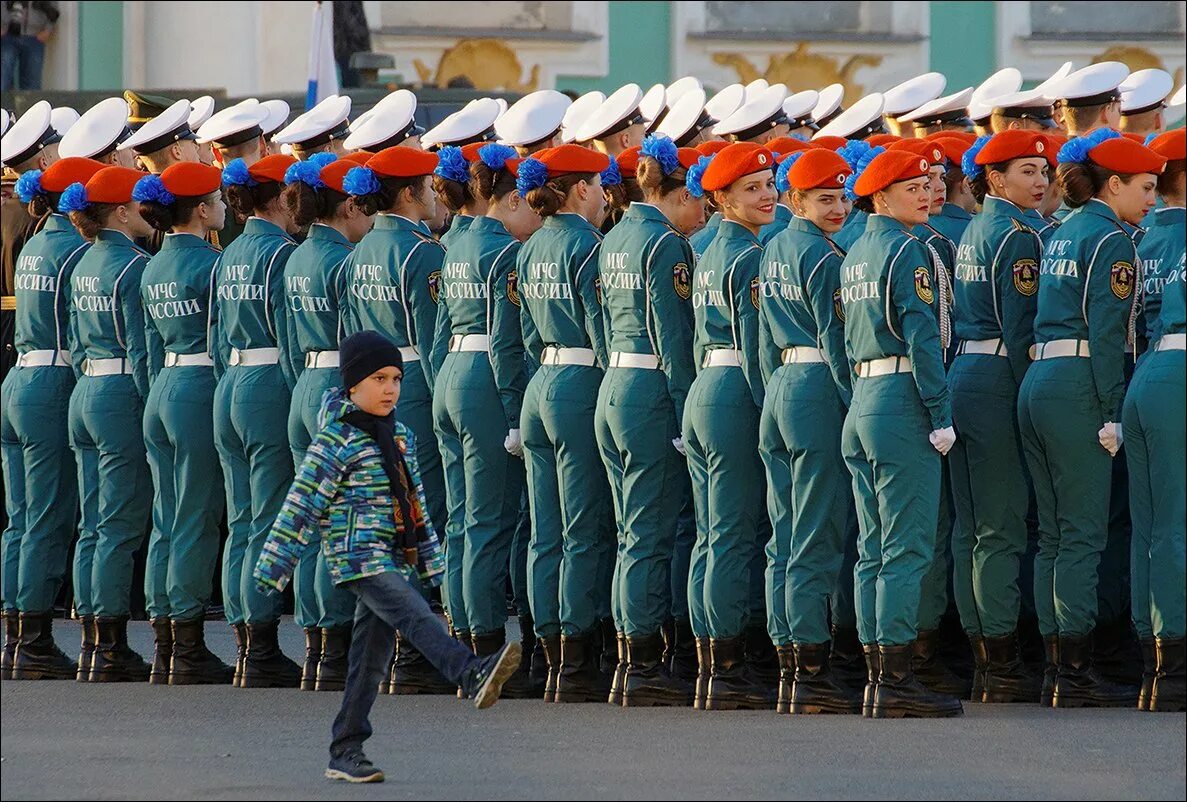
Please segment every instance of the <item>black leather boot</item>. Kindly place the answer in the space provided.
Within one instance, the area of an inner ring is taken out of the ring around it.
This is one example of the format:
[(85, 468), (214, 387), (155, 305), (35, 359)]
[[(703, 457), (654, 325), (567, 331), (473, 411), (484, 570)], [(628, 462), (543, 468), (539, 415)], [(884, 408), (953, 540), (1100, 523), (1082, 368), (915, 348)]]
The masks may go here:
[(609, 690), (604, 676), (598, 669), (598, 665), (594, 651), (593, 641), (595, 637), (600, 637), (600, 633), (586, 633), (581, 635), (561, 635), (561, 662), (555, 699), (556, 703), (583, 703), (600, 702), (608, 697)]
[[(675, 619), (670, 617), (665, 619), (661, 625), (660, 633), (663, 645), (662, 650), (661, 661), (670, 671), (671, 663), (674, 653), (676, 636), (675, 635)], [(628, 649), (628, 659), (629, 657), (629, 647)]]
[(1041, 680), (1032, 674), (1023, 661), (1017, 632), (1005, 636), (984, 638), (988, 662), (985, 669), (983, 701), (987, 703), (1034, 703), (1041, 698)]
[(242, 683), (242, 677), (247, 648), (247, 625), (243, 622), (231, 624), (236, 645), (236, 659), (232, 681), (233, 687), (240, 687)]
[[(467, 648), (473, 651), (473, 643), (471, 633), (467, 630), (455, 630), (451, 629), (451, 634), (456, 640)], [(462, 699), (466, 698), (463, 688), (459, 686), (455, 690), (457, 698)], [(393, 679), (393, 686), (396, 684)], [(393, 693), (397, 692), (393, 689)]]
[(698, 672), (695, 682), (693, 708), (700, 710), (705, 709), (705, 702), (707, 698), (709, 682), (711, 675), (711, 643), (709, 638), (695, 638), (698, 662)]
[(1137, 705), (1138, 687), (1117, 685), (1103, 678), (1094, 666), (1092, 640), (1090, 636), (1061, 636), (1059, 640), (1058, 667), (1055, 679), (1052, 707), (1059, 708), (1100, 707), (1127, 707)]
[(1053, 701), (1055, 678), (1058, 670), (1059, 640), (1057, 635), (1043, 636), (1044, 650), (1044, 668), (1040, 694), (1040, 706), (1051, 707)]
[(520, 630), (521, 652), (523, 656), (520, 665), (519, 672), (524, 675), (524, 681), (531, 690), (534, 698), (540, 698), (544, 694), (548, 679), (548, 668), (542, 640), (535, 635), (533, 618), (530, 614), (518, 616)]
[(912, 667), (917, 651), (913, 643), (879, 647), (881, 667), (871, 713), (871, 718), (901, 718), (910, 717), (933, 718), (959, 716), (964, 712), (959, 698), (953, 695), (937, 693), (925, 686), (916, 678)]
[(80, 618), (80, 627), (81, 639), (77, 673), (75, 679), (79, 682), (90, 682), (90, 676), (97, 639), (97, 632), (94, 615), (85, 615)]
[(173, 655), (169, 675), (169, 685), (227, 684), (232, 681), (234, 669), (224, 663), (208, 649), (204, 641), (205, 618), (201, 616), (196, 618), (185, 620), (172, 619)]
[(780, 714), (789, 714), (790, 708), (792, 689), (795, 679), (795, 654), (792, 644), (777, 646), (776, 650), (779, 667), (779, 673), (776, 712)]
[[(500, 698), (509, 699), (530, 699), (541, 698), (544, 692), (541, 687), (539, 695), (535, 693), (526, 674), (517, 669), (515, 673), (503, 684)], [(475, 654), (482, 658), (498, 653), (506, 643), (506, 634), (505, 629), (486, 633), (472, 633), (472, 641)]]
[(561, 635), (550, 635), (539, 639), (542, 643), (547, 669), (547, 676), (543, 699), (547, 704), (555, 702), (556, 691), (561, 663)]
[[(389, 693), (396, 695), (448, 695), (458, 693), (458, 688), (446, 680), (442, 674), (406, 639), (397, 632), (394, 663), (390, 677)], [(472, 644), (469, 640), (469, 632), (465, 632), (468, 641), (463, 644), (472, 649)], [(462, 642), (456, 633), (455, 638)]]
[(318, 627), (304, 627), (305, 645), (305, 653), (301, 673), (299, 689), (303, 691), (315, 691), (319, 663), (321, 659), (323, 644), (323, 630)]
[(154, 650), (148, 683), (156, 685), (169, 685), (169, 671), (172, 660), (173, 640), (171, 620), (167, 617), (161, 616), (150, 620), (150, 624), (154, 634)]
[(1127, 617), (1098, 623), (1093, 632), (1093, 662), (1099, 674), (1108, 681), (1122, 686), (1139, 685), (1141, 681), (1142, 661), (1136, 633), (1133, 628), (1131, 620)]
[(145, 682), (149, 677), (150, 667), (141, 656), (128, 646), (126, 632), (128, 616), (95, 618), (97, 637), (90, 676), (90, 682)]
[(611, 685), (606, 702), (612, 705), (621, 706), (627, 666), (627, 649), (625, 636), (624, 632), (616, 632), (615, 636), (617, 660), (614, 670), (611, 676)]
[(321, 628), (322, 644), (321, 658), (318, 662), (317, 675), (315, 686), (315, 691), (331, 692), (344, 690), (348, 671), (348, 660), (352, 631), (352, 624)]
[(862, 692), (867, 681), (867, 667), (856, 627), (832, 627), (832, 649), (830, 657), (830, 665), (834, 679)]
[(1150, 711), (1149, 702), (1155, 676), (1157, 672), (1157, 655), (1156, 640), (1152, 637), (1141, 639), (1139, 643), (1143, 661), (1143, 671), (1137, 706), (1139, 711)]
[(77, 664), (69, 658), (57, 647), (52, 634), (52, 612), (20, 614), (20, 632), (11, 678), (18, 680), (36, 680), (40, 679), (61, 680), (73, 679), (77, 672)]
[(619, 652), (618, 643), (620, 634), (617, 629), (613, 618), (604, 618), (599, 621), (599, 626), (601, 646), (601, 653), (599, 661), (599, 672), (612, 679), (619, 666), (620, 658), (625, 659)]
[(937, 693), (963, 698), (969, 696), (970, 684), (951, 671), (938, 655), (940, 644), (940, 630), (921, 630), (917, 634), (912, 657), (912, 670), (916, 679), (929, 689)]
[(622, 707), (660, 707), (664, 706), (687, 707), (692, 703), (694, 687), (683, 681), (674, 678), (663, 661), (663, 637), (659, 632), (649, 636), (626, 636), (627, 663)]
[(1151, 712), (1183, 712), (1187, 707), (1187, 673), (1185, 673), (1185, 643), (1185, 639), (1181, 637), (1173, 639), (1156, 638), (1157, 667), (1150, 698), (1149, 708)]
[(872, 717), (873, 706), (881, 670), (881, 656), (877, 644), (863, 644), (862, 648), (867, 670), (867, 678), (862, 695), (862, 706), (861, 710), (863, 717)]
[(985, 673), (988, 662), (988, 654), (984, 636), (969, 633), (968, 637), (973, 658), (973, 674), (969, 700), (976, 703), (984, 702), (985, 682)]
[(831, 643), (826, 642), (818, 644), (794, 644), (794, 682), (791, 689), (790, 710), (791, 714), (859, 714), (862, 710), (862, 698), (847, 686), (841, 683), (832, 675), (829, 657)]
[(688, 621), (676, 620), (674, 626), (675, 645), (670, 668), (673, 677), (691, 684), (695, 683), (698, 675), (698, 665), (696, 641)]
[(743, 709), (758, 710), (773, 709), (777, 700), (773, 685), (764, 685), (755, 674), (746, 658), (746, 640), (744, 635), (732, 638), (711, 639), (710, 646), (712, 668), (705, 705), (705, 710), (732, 710)]
[(247, 623), (248, 643), (240, 687), (249, 688), (293, 688), (300, 687), (302, 668), (281, 652), (278, 641), (279, 619), (266, 623)]
[(20, 624), (18, 610), (13, 608), (3, 610), (5, 638), (2, 651), (0, 655), (0, 678), (7, 680), (13, 679), (12, 675), (17, 645), (19, 641)]
[(745, 631), (745, 643), (746, 659), (753, 675), (760, 685), (773, 690), (777, 690), (780, 674), (779, 663), (774, 644), (763, 626), (749, 626)]

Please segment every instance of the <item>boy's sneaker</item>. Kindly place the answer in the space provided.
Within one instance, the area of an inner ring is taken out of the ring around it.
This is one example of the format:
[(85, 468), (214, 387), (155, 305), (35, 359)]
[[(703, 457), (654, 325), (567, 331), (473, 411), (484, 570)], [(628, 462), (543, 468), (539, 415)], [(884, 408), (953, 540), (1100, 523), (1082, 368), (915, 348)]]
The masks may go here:
[(521, 662), (522, 650), (519, 641), (513, 641), (505, 644), (498, 652), (482, 660), (474, 679), (478, 689), (475, 695), (475, 708), (482, 709), (490, 707), (497, 701), (504, 685), (515, 673)]
[(323, 776), (332, 780), (341, 780), (351, 783), (376, 783), (383, 782), (385, 778), (383, 772), (375, 767), (361, 751), (349, 753), (337, 758), (332, 758)]

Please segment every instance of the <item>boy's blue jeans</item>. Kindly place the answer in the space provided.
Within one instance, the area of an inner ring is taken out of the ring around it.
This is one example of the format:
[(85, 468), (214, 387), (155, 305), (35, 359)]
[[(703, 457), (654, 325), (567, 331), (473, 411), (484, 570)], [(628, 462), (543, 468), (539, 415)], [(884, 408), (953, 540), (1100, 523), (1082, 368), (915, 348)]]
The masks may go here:
[(391, 661), (396, 629), (449, 681), (461, 686), (467, 698), (477, 691), (474, 678), (482, 661), (449, 635), (443, 623), (432, 611), (421, 593), (398, 572), (388, 572), (347, 582), (339, 586), (354, 594), (357, 599), (347, 678), (341, 708), (333, 724), (330, 754), (333, 759), (362, 749), (362, 744), (372, 733), (369, 714)]

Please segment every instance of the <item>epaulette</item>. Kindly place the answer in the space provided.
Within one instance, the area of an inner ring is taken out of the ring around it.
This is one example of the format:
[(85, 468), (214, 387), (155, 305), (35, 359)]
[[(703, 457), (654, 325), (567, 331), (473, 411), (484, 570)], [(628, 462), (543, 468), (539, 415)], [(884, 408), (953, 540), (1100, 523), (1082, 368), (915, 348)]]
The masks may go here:
[(1010, 221), (1016, 231), (1034, 233), (1034, 229), (1023, 221), (1016, 218), (1011, 217)]
[(846, 256), (846, 252), (829, 237), (825, 236), (824, 239), (835, 255), (843, 258)]

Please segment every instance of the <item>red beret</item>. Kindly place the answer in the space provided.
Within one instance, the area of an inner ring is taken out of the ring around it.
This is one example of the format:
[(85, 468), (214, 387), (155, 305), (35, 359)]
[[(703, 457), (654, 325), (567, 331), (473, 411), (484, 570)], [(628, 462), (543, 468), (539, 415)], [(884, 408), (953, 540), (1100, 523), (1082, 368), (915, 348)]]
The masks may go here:
[(285, 174), (289, 167), (297, 161), (294, 156), (282, 154), (277, 154), (264, 157), (250, 166), (247, 171), (256, 182), (267, 181), (277, 183), (283, 183)]
[(677, 150), (678, 158), (682, 166), (687, 169), (695, 165), (703, 154), (699, 152), (696, 148), (682, 147)]
[(343, 194), (348, 194), (343, 186), (343, 181), (346, 175), (350, 170), (360, 166), (357, 162), (346, 158), (340, 158), (321, 168), (319, 175), (320, 179), (326, 186)]
[(358, 166), (366, 165), (367, 161), (375, 154), (372, 152), (364, 150), (359, 150), (345, 155), (339, 158), (348, 161), (352, 161)]
[(970, 146), (976, 142), (977, 135), (971, 132), (954, 130), (945, 130), (930, 134), (924, 139), (928, 140), (932, 140), (945, 137), (958, 139), (967, 142)]
[(1161, 173), (1165, 166), (1167, 159), (1149, 148), (1125, 137), (1119, 137), (1107, 140), (1092, 148), (1087, 155), (1092, 162), (1105, 169), (1124, 174)]
[(694, 148), (703, 156), (712, 156), (721, 151), (731, 143), (723, 140), (712, 140), (698, 145)]
[(748, 142), (732, 143), (715, 155), (703, 174), (701, 185), (705, 191), (714, 191), (724, 189), (744, 176), (772, 169), (775, 164), (773, 153), (764, 146)]
[(928, 176), (931, 166), (928, 159), (906, 150), (888, 150), (875, 157), (857, 179), (854, 188), (855, 194), (859, 196), (869, 196), (897, 182)]
[(926, 158), (932, 166), (944, 164), (945, 154), (943, 147), (936, 143), (918, 139), (903, 139), (892, 143), (887, 147), (887, 151), (903, 151)]
[(380, 151), (367, 161), (366, 166), (375, 172), (379, 177), (388, 177), (405, 178), (431, 175), (438, 164), (438, 154), (404, 146), (394, 146)]
[(1057, 152), (1045, 135), (1034, 131), (1011, 129), (995, 134), (976, 155), (974, 161), (979, 165), (998, 164), (1020, 158), (1044, 158), (1053, 164)]
[(601, 152), (575, 144), (565, 144), (536, 153), (531, 157), (547, 166), (549, 178), (576, 173), (599, 173), (609, 166), (610, 158)]
[(468, 162), (472, 163), (479, 160), (479, 152), (482, 148), (491, 143), (487, 141), (480, 141), (471, 143), (461, 146), (461, 152), (464, 159)]
[(178, 162), (165, 169), (159, 177), (169, 193), (179, 197), (201, 197), (217, 191), (221, 184), (221, 171), (215, 167), (197, 162)]
[(1179, 128), (1164, 133), (1153, 139), (1148, 147), (1157, 154), (1168, 160), (1187, 160), (1187, 129)]
[(1132, 132), (1122, 132), (1122, 136), (1136, 142), (1140, 144), (1144, 144), (1144, 137), (1140, 134)]
[(973, 143), (959, 137), (943, 136), (939, 136), (930, 140), (942, 148), (946, 158), (952, 165), (958, 168), (960, 167), (964, 155), (971, 147)]
[(641, 146), (634, 146), (622, 152), (616, 159), (620, 172), (625, 177), (635, 177), (637, 169), (641, 156)]
[(51, 164), (40, 176), (41, 187), (44, 192), (55, 193), (61, 193), (72, 183), (86, 183), (93, 175), (107, 166), (97, 161), (88, 158), (78, 157), (65, 157)]
[(780, 162), (789, 155), (796, 152), (809, 149), (811, 147), (807, 142), (787, 136), (775, 138), (763, 144), (776, 155), (776, 161)]
[(798, 157), (796, 162), (790, 168), (787, 175), (788, 183), (794, 188), (800, 190), (823, 189), (838, 189), (843, 188), (852, 171), (847, 162), (839, 154), (826, 148), (812, 148)]
[(828, 135), (813, 138), (810, 144), (814, 147), (826, 148), (833, 151), (837, 151), (846, 146), (848, 140), (844, 137)]
[(891, 144), (898, 141), (903, 138), (896, 135), (888, 133), (880, 133), (869, 136), (864, 140), (872, 147), (887, 147)]
[(87, 199), (90, 203), (115, 204), (125, 204), (131, 202), (133, 189), (136, 183), (147, 174), (146, 172), (120, 166), (108, 166), (92, 174), (85, 184)]

